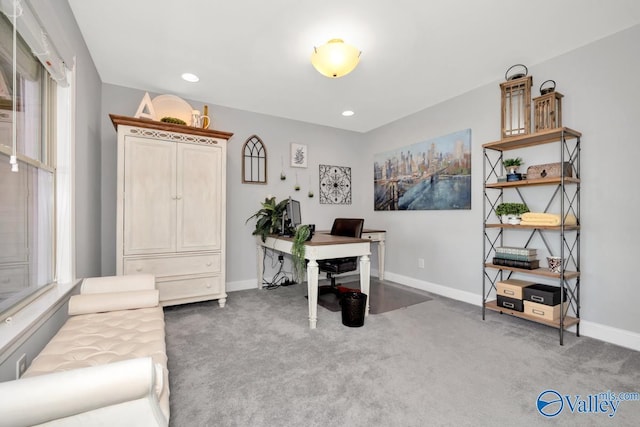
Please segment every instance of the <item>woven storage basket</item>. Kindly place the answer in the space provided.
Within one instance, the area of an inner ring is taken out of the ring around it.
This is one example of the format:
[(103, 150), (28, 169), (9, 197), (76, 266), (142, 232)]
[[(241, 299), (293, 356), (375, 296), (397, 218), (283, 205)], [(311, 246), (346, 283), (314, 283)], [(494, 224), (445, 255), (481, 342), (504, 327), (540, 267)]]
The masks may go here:
[[(527, 170), (527, 179), (536, 179), (548, 177), (548, 178), (555, 177), (559, 177), (562, 175), (561, 162), (556, 162), (558, 163), (553, 163), (529, 166)], [(572, 168), (570, 162), (564, 162), (564, 177), (572, 177)]]

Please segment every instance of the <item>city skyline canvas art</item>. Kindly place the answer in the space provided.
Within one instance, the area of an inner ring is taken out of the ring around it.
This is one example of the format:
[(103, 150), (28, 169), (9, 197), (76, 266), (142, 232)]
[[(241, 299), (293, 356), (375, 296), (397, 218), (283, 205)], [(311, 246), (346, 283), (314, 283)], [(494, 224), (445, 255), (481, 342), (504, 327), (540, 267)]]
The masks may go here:
[(375, 211), (388, 210), (444, 210), (471, 209), (471, 128), (374, 155), (374, 207)]

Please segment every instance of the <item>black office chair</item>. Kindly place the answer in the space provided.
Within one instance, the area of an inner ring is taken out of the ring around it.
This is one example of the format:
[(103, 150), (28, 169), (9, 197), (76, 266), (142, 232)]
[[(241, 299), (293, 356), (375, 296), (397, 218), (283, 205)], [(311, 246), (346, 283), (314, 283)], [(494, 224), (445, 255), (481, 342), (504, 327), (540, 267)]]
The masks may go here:
[[(331, 280), (331, 286), (319, 286), (318, 291), (319, 295), (329, 293), (340, 294), (337, 287), (335, 275), (356, 270), (358, 265), (358, 257), (346, 257), (323, 260), (318, 260), (319, 270), (327, 273), (327, 278)], [(360, 238), (362, 234), (364, 219), (352, 218), (335, 218), (330, 234), (334, 235)]]

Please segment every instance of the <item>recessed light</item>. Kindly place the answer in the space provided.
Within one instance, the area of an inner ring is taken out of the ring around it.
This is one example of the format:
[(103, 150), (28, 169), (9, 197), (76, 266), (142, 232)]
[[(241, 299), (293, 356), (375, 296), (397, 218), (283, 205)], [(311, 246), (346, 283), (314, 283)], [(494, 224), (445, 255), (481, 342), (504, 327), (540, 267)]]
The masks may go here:
[(182, 77), (182, 79), (188, 82), (197, 82), (199, 81), (199, 77), (194, 74), (190, 73), (183, 73), (181, 77)]
[(346, 110), (342, 112), (342, 115), (346, 117), (349, 117), (354, 115), (355, 114), (354, 111), (348, 110)]

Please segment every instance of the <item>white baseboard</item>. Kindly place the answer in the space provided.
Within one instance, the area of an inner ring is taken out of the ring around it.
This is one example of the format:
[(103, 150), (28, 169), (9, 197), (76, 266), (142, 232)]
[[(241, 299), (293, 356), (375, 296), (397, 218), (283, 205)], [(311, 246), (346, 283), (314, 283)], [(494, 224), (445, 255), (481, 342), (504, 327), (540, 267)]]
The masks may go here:
[(482, 306), (482, 300), (481, 295), (476, 294), (429, 282), (389, 272), (385, 272), (385, 279), (404, 285), (450, 298), (478, 306)]
[(640, 351), (640, 334), (630, 331), (612, 327), (580, 319), (580, 334), (586, 336), (613, 344), (639, 351)]
[[(585, 336), (602, 341), (628, 348), (633, 350), (640, 351), (640, 334), (630, 331), (612, 327), (581, 319), (580, 324), (580, 332), (581, 336)], [(384, 277), (391, 281), (464, 302), (478, 306), (482, 306), (482, 296), (477, 294), (459, 290), (444, 286), (392, 273), (387, 272)], [(566, 329), (571, 332), (575, 332), (575, 327)]]
[[(592, 322), (582, 319), (580, 320), (580, 331), (581, 335), (624, 347), (634, 350), (640, 351), (640, 334), (634, 332)], [(445, 286), (389, 272), (385, 272), (385, 279), (407, 286), (411, 287), (477, 306), (482, 306), (482, 295), (460, 290)], [(231, 282), (227, 282), (227, 291), (230, 292), (256, 288), (256, 279), (250, 280)], [(377, 271), (372, 270), (371, 275), (377, 278)], [(571, 327), (567, 330), (575, 333), (575, 327)]]

